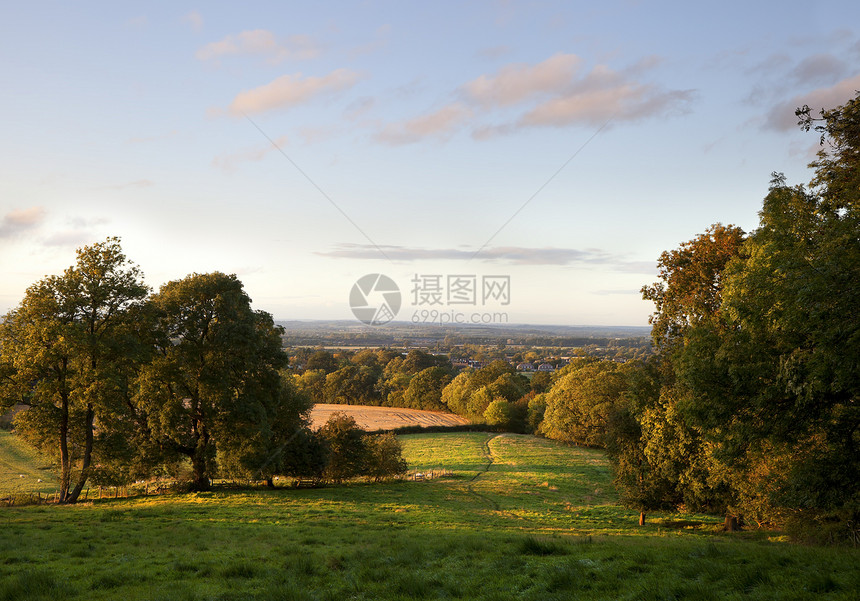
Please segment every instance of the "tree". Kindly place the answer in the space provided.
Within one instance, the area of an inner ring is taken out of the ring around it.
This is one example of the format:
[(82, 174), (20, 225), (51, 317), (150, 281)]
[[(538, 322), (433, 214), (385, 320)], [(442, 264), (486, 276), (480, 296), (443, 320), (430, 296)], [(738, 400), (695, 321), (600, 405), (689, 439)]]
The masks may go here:
[(363, 365), (359, 366), (349, 364), (327, 375), (324, 390), (325, 399), (326, 403), (357, 405), (378, 405), (380, 400), (377, 388), (378, 375), (374, 369)]
[(617, 405), (621, 404), (627, 387), (627, 376), (623, 367), (612, 361), (589, 361), (576, 366), (558, 379), (546, 394), (546, 406), (540, 432), (549, 438), (589, 446), (603, 446), (609, 416)]
[(822, 143), (810, 188), (788, 185), (783, 175), (775, 173), (761, 211), (759, 226), (743, 245), (745, 259), (729, 262), (723, 274), (723, 301), (720, 319), (704, 322), (690, 332), (675, 362), (679, 385), (687, 391), (680, 407), (686, 420), (713, 442), (718, 463), (731, 468), (726, 479), (735, 488), (739, 504), (765, 521), (780, 521), (787, 515), (818, 519), (832, 519), (846, 527), (860, 519), (860, 452), (860, 363), (860, 210), (860, 93), (843, 106), (820, 112), (821, 119), (813, 118), (808, 106), (796, 111), (805, 130), (817, 123)]
[(324, 474), (327, 479), (338, 482), (361, 475), (367, 469), (367, 451), (364, 431), (358, 427), (354, 418), (342, 413), (334, 413), (318, 432), (325, 445), (327, 460)]
[(324, 350), (320, 350), (316, 352), (309, 358), (305, 367), (306, 370), (322, 370), (327, 374), (336, 371), (338, 368), (338, 363), (336, 358), (329, 352)]
[(402, 458), (402, 445), (397, 437), (392, 432), (381, 434), (369, 435), (364, 438), (364, 444), (367, 456), (364, 472), (367, 476), (378, 482), (385, 479), (391, 478), (405, 474), (408, 468), (406, 461)]
[(728, 262), (739, 254), (744, 232), (738, 227), (715, 224), (691, 241), (682, 243), (678, 249), (662, 253), (658, 263), (660, 281), (642, 288), (643, 299), (655, 302), (655, 311), (649, 319), (652, 326), (652, 337), (655, 347), (662, 352), (668, 353), (678, 341), (682, 340), (688, 328), (718, 315), (722, 300), (722, 274)]
[(0, 327), (0, 373), (4, 373), (1, 398), (7, 403), (19, 400), (30, 407), (16, 419), (16, 431), (56, 459), (60, 469), (60, 503), (75, 503), (104, 451), (114, 450), (114, 457), (131, 452), (123, 437), (114, 436), (118, 430), (126, 429), (138, 416), (131, 400), (130, 383), (135, 374), (136, 363), (146, 352), (140, 336), (146, 328), (140, 304), (147, 292), (139, 269), (125, 258), (118, 238), (109, 238), (105, 241), (78, 249), (76, 264), (59, 276), (49, 276), (31, 286), (20, 305), (6, 316)]
[(283, 382), (278, 370), (286, 366), (287, 357), (281, 348), (281, 331), (266, 312), (252, 310), (250, 300), (236, 276), (216, 273), (196, 274), (164, 284), (150, 302), (157, 313), (157, 337), (155, 358), (142, 369), (138, 401), (147, 411), (153, 434), (166, 449), (190, 459), (193, 471), (192, 489), (208, 490), (212, 476), (217, 472), (217, 455), (228, 463), (248, 469), (261, 459), (261, 454), (277, 443), (277, 425), (297, 409), (285, 410)]
[(452, 379), (449, 373), (444, 368), (436, 366), (424, 369), (414, 375), (410, 381), (403, 398), (403, 406), (418, 409), (438, 411), (446, 410), (441, 401), (442, 391)]
[(257, 419), (240, 424), (244, 431), (241, 435), (237, 432), (226, 438), (218, 448), (218, 462), (222, 472), (237, 478), (256, 480), (264, 479), (270, 487), (274, 486), (274, 475), (289, 475), (299, 465), (313, 464), (313, 452), (298, 447), (303, 443), (312, 444), (309, 438), (309, 417), (313, 401), (295, 386), (290, 375), (284, 369), (281, 373), (281, 385), (274, 395), (270, 392), (257, 395), (253, 400)]

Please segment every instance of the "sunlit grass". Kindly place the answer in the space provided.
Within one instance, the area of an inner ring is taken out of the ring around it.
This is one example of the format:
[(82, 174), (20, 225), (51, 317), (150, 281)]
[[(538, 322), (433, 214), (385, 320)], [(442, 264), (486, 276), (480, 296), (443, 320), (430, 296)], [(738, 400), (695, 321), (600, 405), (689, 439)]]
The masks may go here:
[(57, 490), (57, 483), (50, 469), (41, 469), (49, 466), (48, 460), (42, 457), (30, 447), (8, 431), (0, 430), (0, 496), (10, 493), (51, 493)]
[(99, 501), (76, 507), (48, 506), (0, 509), (4, 537), (0, 538), (0, 599), (240, 600), (299, 599), (436, 599), (855, 599), (860, 583), (858, 550), (811, 548), (767, 541), (768, 533), (718, 533), (718, 518), (710, 516), (658, 516), (644, 529), (636, 525), (636, 514), (617, 506), (603, 454), (524, 436), (465, 433), (404, 436), (405, 453), (413, 470), (450, 469), (455, 476), (426, 481), (307, 489), (228, 491)]

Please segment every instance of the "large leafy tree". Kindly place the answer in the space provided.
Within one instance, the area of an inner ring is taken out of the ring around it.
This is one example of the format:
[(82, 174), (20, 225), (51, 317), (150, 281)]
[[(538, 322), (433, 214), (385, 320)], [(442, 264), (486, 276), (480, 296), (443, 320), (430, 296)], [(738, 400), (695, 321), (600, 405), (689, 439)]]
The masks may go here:
[(703, 233), (680, 245), (678, 249), (663, 252), (658, 262), (659, 281), (642, 289), (643, 299), (655, 302), (655, 311), (649, 319), (652, 326), (652, 337), (655, 347), (665, 353), (670, 352), (684, 337), (689, 328), (705, 321), (711, 321), (719, 316), (722, 301), (723, 271), (730, 260), (738, 255), (744, 236), (743, 229), (730, 225), (714, 224)]
[(78, 249), (76, 264), (59, 276), (49, 276), (32, 285), (19, 306), (8, 314), (0, 326), (1, 397), (6, 404), (18, 401), (30, 407), (16, 419), (16, 431), (56, 459), (60, 474), (59, 502), (74, 504), (94, 469), (103, 461), (128, 455), (130, 437), (117, 434), (137, 431), (133, 423), (140, 418), (131, 401), (131, 383), (146, 347), (140, 338), (146, 323), (140, 305), (148, 290), (137, 267), (130, 263), (122, 252), (118, 238), (109, 238), (105, 241)]
[(797, 110), (804, 128), (814, 126), (822, 135), (822, 151), (810, 166), (816, 170), (810, 188), (787, 185), (784, 177), (776, 173), (760, 214), (760, 224), (744, 244), (745, 261), (732, 261), (724, 272), (722, 323), (705, 324), (690, 335), (677, 363), (679, 381), (690, 392), (684, 409), (688, 419), (717, 444), (719, 459), (740, 472), (734, 483), (745, 505), (765, 520), (780, 521), (787, 515), (838, 515), (846, 525), (860, 518), (860, 375), (860, 262), (860, 93), (842, 107), (822, 111), (817, 119), (807, 107)]
[[(617, 483), (625, 501), (642, 512), (641, 521), (646, 511), (663, 509), (672, 504), (720, 511), (728, 509), (732, 502), (731, 490), (716, 475), (724, 473), (714, 469), (713, 445), (702, 437), (700, 428), (692, 427), (682, 409), (690, 401), (691, 391), (676, 376), (679, 355), (687, 351), (691, 338), (698, 333), (723, 323), (723, 273), (728, 263), (741, 257), (744, 233), (740, 228), (716, 224), (677, 249), (663, 252), (658, 262), (659, 281), (642, 288), (643, 298), (655, 302), (655, 311), (651, 318), (653, 343), (659, 354), (651, 363), (633, 369), (627, 402), (610, 407), (606, 421), (606, 444), (615, 465)], [(727, 515), (726, 527), (734, 527), (735, 515)]]
[(608, 420), (615, 408), (622, 403), (628, 382), (628, 369), (612, 361), (586, 361), (573, 364), (556, 381), (546, 395), (546, 408), (539, 432), (550, 438), (582, 445), (600, 447), (604, 446)]
[(280, 435), (299, 423), (297, 417), (303, 405), (294, 398), (294, 391), (286, 391), (279, 370), (287, 365), (287, 357), (281, 347), (281, 332), (268, 313), (253, 310), (241, 283), (235, 276), (216, 273), (196, 274), (165, 284), (151, 300), (157, 319), (156, 357), (142, 369), (138, 401), (147, 410), (151, 431), (166, 449), (190, 459), (193, 470), (193, 489), (207, 489), (217, 469), (219, 457), (225, 466), (247, 472), (266, 464), (266, 453), (277, 451)]

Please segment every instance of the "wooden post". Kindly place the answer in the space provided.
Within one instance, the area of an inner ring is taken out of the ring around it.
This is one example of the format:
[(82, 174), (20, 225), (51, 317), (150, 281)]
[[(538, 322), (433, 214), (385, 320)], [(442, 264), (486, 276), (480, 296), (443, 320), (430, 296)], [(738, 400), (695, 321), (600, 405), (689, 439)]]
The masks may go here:
[(644, 526), (646, 522), (646, 514), (643, 510), (643, 512), (640, 512), (639, 519), (639, 524), (640, 526)]

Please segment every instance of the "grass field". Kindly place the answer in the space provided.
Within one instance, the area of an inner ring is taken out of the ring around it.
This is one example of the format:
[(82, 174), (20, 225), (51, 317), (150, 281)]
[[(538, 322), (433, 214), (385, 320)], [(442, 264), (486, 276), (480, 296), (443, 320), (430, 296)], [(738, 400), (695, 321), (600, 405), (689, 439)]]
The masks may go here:
[(47, 461), (39, 457), (33, 449), (18, 439), (8, 431), (0, 430), (0, 497), (5, 493), (49, 493), (56, 490), (56, 481)]
[(453, 476), (425, 481), (309, 489), (230, 491), (101, 501), (73, 507), (44, 506), (0, 508), (0, 599), (174, 600), (407, 599), (745, 599), (856, 599), (860, 584), (860, 550), (793, 546), (770, 532), (721, 533), (716, 516), (665, 515), (640, 529), (635, 513), (617, 506), (605, 458), (597, 451), (572, 448), (529, 436), (458, 433), (402, 436), (411, 470), (449, 469)]

